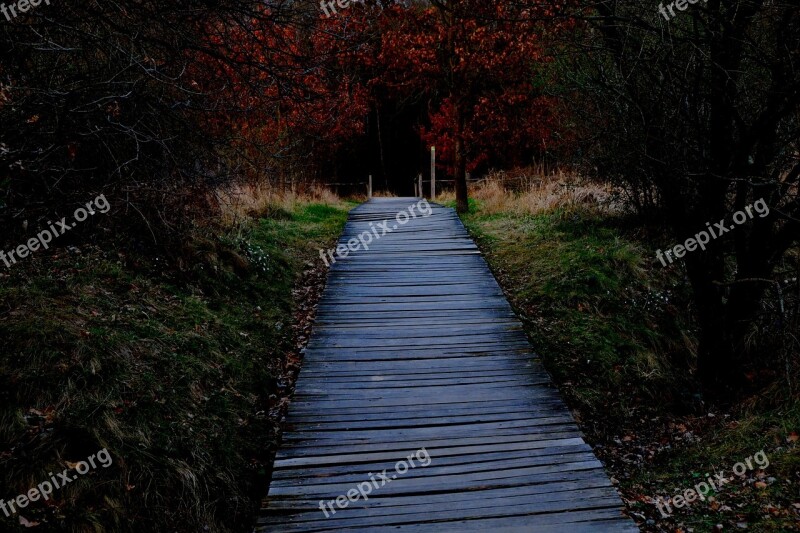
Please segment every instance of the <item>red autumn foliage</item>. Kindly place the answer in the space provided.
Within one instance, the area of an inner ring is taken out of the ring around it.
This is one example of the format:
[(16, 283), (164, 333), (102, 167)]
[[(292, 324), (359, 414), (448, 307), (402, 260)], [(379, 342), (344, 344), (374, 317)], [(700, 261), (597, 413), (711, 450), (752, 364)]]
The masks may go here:
[(425, 144), (438, 146), (439, 166), (463, 183), (464, 173), (489, 165), (527, 164), (535, 156), (546, 152), (553, 144), (554, 101), (543, 93), (550, 61), (543, 46), (548, 37), (565, 29), (557, 17), (558, 3), (529, 6), (507, 0), (489, 3), (476, 0), (464, 0), (452, 3), (433, 2), (430, 6), (391, 5), (385, 9), (357, 4), (331, 18), (320, 17), (307, 26), (255, 25), (252, 32), (219, 32), (211, 37), (226, 57), (234, 56), (246, 68), (232, 68), (228, 61), (216, 68), (211, 83), (219, 85), (227, 103), (236, 107), (237, 115), (221, 117), (220, 125), (229, 128), (234, 136), (281, 150), (299, 148), (315, 164), (331, 160), (353, 140), (364, 134), (368, 113), (384, 109), (388, 101), (397, 108), (409, 100), (424, 102), (424, 116), (420, 116), (418, 133)]
[[(483, 163), (518, 164), (546, 150), (551, 141), (553, 100), (543, 95), (538, 87), (546, 74), (546, 66), (550, 61), (544, 51), (543, 41), (548, 35), (563, 29), (553, 17), (558, 6), (540, 4), (533, 8), (520, 8), (519, 2), (502, 1), (498, 2), (463, 1), (416, 9), (392, 8), (385, 18), (382, 34), (380, 61), (387, 71), (374, 83), (382, 83), (400, 93), (415, 92), (423, 94), (429, 103), (429, 127), (421, 129), (420, 133), (427, 144), (437, 145), (440, 166), (458, 176), (461, 163), (468, 170), (473, 170)], [(457, 152), (459, 145), (463, 146), (463, 164), (458, 161)]]
[[(196, 84), (205, 91), (218, 91), (220, 106), (209, 115), (208, 125), (214, 133), (227, 132), (233, 143), (251, 157), (251, 161), (268, 164), (264, 158), (281, 157), (291, 153), (315, 160), (329, 158), (364, 130), (364, 120), (368, 112), (367, 88), (358, 78), (347, 72), (347, 56), (328, 52), (340, 46), (343, 39), (331, 27), (339, 20), (321, 21), (312, 30), (293, 24), (274, 24), (267, 18), (252, 21), (250, 30), (215, 28), (208, 32), (210, 43), (216, 47), (218, 54), (207, 54), (192, 65), (201, 65), (195, 75)], [(255, 168), (253, 174), (258, 176), (263, 169)]]

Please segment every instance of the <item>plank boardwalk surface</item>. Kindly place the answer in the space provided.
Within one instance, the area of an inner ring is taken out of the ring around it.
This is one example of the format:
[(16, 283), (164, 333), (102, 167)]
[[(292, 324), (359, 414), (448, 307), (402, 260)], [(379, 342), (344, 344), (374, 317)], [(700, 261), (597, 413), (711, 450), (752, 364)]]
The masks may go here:
[[(435, 205), (428, 217), (417, 208), (407, 224), (399, 224), (395, 215), (418, 203), (414, 198), (373, 199), (353, 210), (340, 243), (348, 241), (388, 220), (388, 234), (333, 264), (288, 417), (282, 446), (277, 455), (270, 490), (255, 531), (264, 532), (339, 531), (464, 532), (639, 531), (622, 513), (619, 497), (529, 345), (520, 324), (468, 233), (452, 210)], [(367, 497), (345, 502), (345, 496), (360, 486)], [(322, 512), (319, 502), (334, 502)], [(413, 466), (403, 473), (413, 454)]]

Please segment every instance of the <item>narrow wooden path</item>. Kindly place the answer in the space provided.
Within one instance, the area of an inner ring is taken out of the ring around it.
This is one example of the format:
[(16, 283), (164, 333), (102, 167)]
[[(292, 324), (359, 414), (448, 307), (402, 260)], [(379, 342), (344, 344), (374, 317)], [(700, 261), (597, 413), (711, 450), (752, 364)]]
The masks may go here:
[(262, 532), (340, 531), (463, 532), (638, 531), (633, 522), (621, 514), (622, 502), (539, 362), (501, 290), (454, 211), (435, 205), (431, 216), (412, 218), (402, 226), (395, 216), (417, 202), (414, 198), (374, 199), (353, 210), (340, 243), (344, 243), (388, 220), (390, 232), (333, 265), (289, 413), (282, 447), (277, 456), (272, 483), (256, 530)]

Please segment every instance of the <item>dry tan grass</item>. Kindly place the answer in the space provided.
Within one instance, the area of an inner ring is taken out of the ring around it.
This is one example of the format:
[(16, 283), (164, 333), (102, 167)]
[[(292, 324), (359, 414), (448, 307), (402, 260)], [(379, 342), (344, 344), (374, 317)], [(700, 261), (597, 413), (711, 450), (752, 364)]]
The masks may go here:
[[(618, 212), (622, 206), (616, 201), (611, 187), (593, 183), (561, 172), (557, 172), (544, 176), (531, 169), (519, 169), (512, 172), (492, 172), (485, 179), (470, 187), (469, 193), (471, 198), (478, 200), (480, 211), (487, 214), (500, 213), (535, 214), (559, 208), (569, 208), (578, 207), (594, 209), (605, 212)], [(447, 191), (437, 196), (437, 201), (455, 201), (454, 191)]]
[(380, 198), (389, 198), (396, 197), (396, 195), (390, 192), (386, 191), (373, 191), (373, 197)]
[[(559, 208), (587, 208), (609, 213), (619, 212), (622, 208), (611, 187), (590, 182), (560, 171), (545, 175), (537, 168), (524, 168), (511, 171), (493, 171), (483, 180), (470, 186), (470, 197), (479, 200), (480, 211), (489, 214), (498, 213), (535, 214)], [(276, 208), (291, 212), (297, 204), (311, 202), (332, 205), (341, 204), (341, 199), (337, 194), (328, 189), (316, 184), (307, 185), (294, 191), (277, 189), (269, 184), (239, 184), (216, 192), (216, 199), (220, 205), (222, 223), (227, 227), (236, 226)], [(456, 201), (452, 189), (438, 193), (436, 200), (440, 202)], [(374, 197), (388, 197), (392, 194), (375, 191)]]
[(220, 207), (222, 224), (228, 227), (235, 226), (268, 211), (272, 208), (278, 208), (291, 212), (298, 203), (318, 203), (333, 205), (341, 202), (340, 197), (328, 189), (315, 184), (294, 191), (286, 190), (279, 190), (269, 184), (246, 184), (236, 185), (216, 192), (216, 198)]

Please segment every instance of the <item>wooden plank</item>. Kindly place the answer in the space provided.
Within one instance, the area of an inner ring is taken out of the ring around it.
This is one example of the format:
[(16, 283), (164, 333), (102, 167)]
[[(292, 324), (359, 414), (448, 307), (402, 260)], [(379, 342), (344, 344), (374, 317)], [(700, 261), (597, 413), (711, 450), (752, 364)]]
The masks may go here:
[(483, 422), (455, 425), (448, 427), (445, 434), (441, 426), (426, 426), (414, 428), (399, 428), (392, 432), (368, 430), (353, 430), (340, 428), (328, 430), (309, 432), (294, 432), (284, 435), (283, 442), (292, 442), (295, 447), (317, 446), (323, 444), (333, 444), (339, 446), (365, 441), (374, 443), (383, 442), (404, 442), (405, 440), (426, 438), (437, 439), (455, 437), (473, 436), (485, 434), (490, 435), (517, 434), (523, 431), (529, 431), (541, 433), (557, 431), (562, 431), (567, 428), (574, 428), (574, 425), (563, 419), (551, 424), (542, 424), (540, 420), (532, 419), (491, 422)]
[[(444, 482), (460, 483), (465, 487), (470, 488), (477, 485), (462, 483), (472, 480), (481, 481), (480, 486), (485, 486), (487, 481), (516, 478), (524, 485), (537, 484), (553, 481), (537, 474), (558, 474), (588, 471), (602, 471), (602, 466), (593, 456), (581, 461), (563, 461), (556, 464), (546, 464), (530, 466), (529, 457), (515, 461), (484, 463), (476, 463), (469, 465), (458, 464), (448, 468), (434, 468), (412, 470), (401, 478), (396, 478), (400, 483), (393, 483), (390, 487), (397, 487), (410, 494), (417, 494), (424, 485), (424, 490), (440, 490)], [(321, 476), (305, 477), (300, 480), (288, 480), (278, 481), (272, 484), (274, 490), (270, 494), (274, 495), (279, 487), (296, 489), (298, 496), (307, 496), (311, 494), (310, 486), (327, 493), (331, 490), (328, 485), (341, 485), (345, 492), (355, 484), (369, 480), (369, 477), (349, 475), (340, 476)], [(388, 490), (376, 492), (375, 497), (385, 498), (394, 494)], [(601, 476), (597, 479), (605, 479)]]
[[(382, 451), (382, 447), (376, 447), (376, 451), (369, 453), (327, 455), (303, 457), (297, 457), (294, 449), (281, 449), (276, 456), (274, 469), (283, 469), (304, 466), (327, 464), (354, 464), (375, 461), (391, 460), (392, 458), (403, 459), (402, 451), (398, 454), (398, 450)], [(525, 440), (521, 442), (493, 444), (470, 445), (431, 449), (429, 453), (434, 454), (438, 457), (444, 457), (469, 453), (478, 453), (502, 451), (523, 450), (583, 444), (583, 440), (579, 437), (568, 437), (560, 439), (549, 439), (538, 441)]]
[[(355, 430), (368, 428), (381, 429), (388, 431), (405, 428), (426, 427), (439, 427), (441, 431), (447, 431), (448, 426), (474, 422), (497, 422), (521, 420), (540, 420), (544, 422), (565, 417), (572, 421), (569, 411), (562, 406), (558, 405), (539, 409), (534, 413), (527, 409), (510, 408), (498, 413), (488, 413), (474, 414), (474, 408), (448, 415), (431, 417), (424, 414), (403, 416), (402, 418), (388, 419), (385, 412), (374, 411), (344, 415), (337, 417), (327, 417), (322, 421), (319, 416), (291, 414), (287, 421), (286, 430), (290, 433), (298, 433), (304, 431), (310, 431), (344, 429)], [(437, 415), (443, 414), (437, 411)]]
[[(589, 533), (607, 532), (630, 533), (639, 531), (630, 519), (622, 517), (619, 509), (601, 508), (588, 511), (567, 511), (554, 513), (511, 516), (517, 519), (507, 517), (450, 521), (428, 522), (422, 517), (415, 523), (380, 525), (380, 521), (369, 527), (370, 533), (396, 532), (405, 533), (460, 533), (464, 532), (521, 533), (562, 533), (566, 532)], [(285, 531), (364, 531), (364, 527), (351, 527), (334, 526), (335, 522), (320, 522), (315, 523), (312, 529), (298, 528), (299, 524)]]
[[(306, 432), (343, 430), (344, 429), (354, 431), (368, 428), (392, 430), (420, 427), (437, 427), (441, 431), (448, 431), (447, 427), (473, 423), (510, 422), (523, 420), (535, 423), (547, 424), (565, 420), (572, 421), (571, 416), (567, 410), (563, 408), (547, 411), (541, 410), (537, 413), (532, 413), (527, 409), (510, 408), (497, 412), (475, 414), (474, 409), (470, 408), (459, 411), (453, 409), (453, 414), (431, 417), (424, 414), (403, 416), (389, 421), (384, 413), (358, 413), (350, 415), (328, 416), (322, 421), (318, 415), (303, 416), (295, 414), (290, 415), (286, 425), (287, 434)], [(439, 410), (436, 415), (444, 415)]]
[[(458, 468), (453, 474), (444, 474), (436, 476), (402, 477), (396, 474), (391, 474), (392, 482), (375, 491), (375, 498), (385, 498), (403, 495), (414, 495), (426, 493), (465, 491), (475, 486), (491, 488), (496, 487), (523, 486), (533, 484), (546, 484), (554, 482), (572, 480), (576, 472), (594, 472), (599, 479), (605, 479), (601, 464), (596, 460), (584, 462), (530, 467), (521, 467), (505, 470), (497, 470), (473, 472), (465, 472)], [(294, 497), (323, 498), (330, 493), (343, 494), (353, 487), (353, 483), (346, 481), (313, 479), (301, 485), (289, 486), (270, 486), (270, 497)], [(369, 481), (368, 478), (361, 481)]]
[[(584, 444), (558, 447), (554, 447), (532, 451), (526, 450), (487, 452), (460, 455), (440, 458), (431, 466), (436, 468), (457, 465), (468, 467), (475, 464), (481, 464), (490, 465), (494, 463), (513, 460), (523, 458), (527, 460), (529, 465), (546, 464), (554, 464), (560, 462), (572, 462), (585, 454), (594, 457), (589, 446)], [(367, 477), (369, 472), (379, 472), (385, 469), (394, 468), (396, 461), (369, 463), (361, 465), (316, 465), (309, 467), (276, 471), (273, 475), (273, 479), (288, 479), (340, 475), (351, 473), (360, 476), (362, 480)]]
[(591, 502), (586, 509), (612, 509), (618, 505), (619, 498), (615, 493), (602, 489), (585, 489), (571, 497), (567, 494), (555, 493), (542, 494), (531, 497), (518, 498), (504, 502), (496, 500), (488, 503), (495, 505), (487, 506), (482, 502), (476, 502), (463, 510), (458, 508), (454, 509), (440, 505), (437, 509), (427, 510), (423, 507), (408, 507), (405, 512), (379, 513), (387, 510), (378, 508), (370, 509), (359, 508), (341, 511), (321, 524), (316, 515), (322, 515), (319, 503), (315, 514), (311, 510), (305, 514), (293, 517), (291, 529), (302, 531), (309, 527), (318, 527), (322, 526), (323, 530), (361, 527), (370, 529), (376, 525), (399, 525), (425, 522), (432, 526), (437, 523), (462, 519), (481, 519), (514, 516), (533, 516), (539, 514), (550, 514), (570, 511), (576, 497), (583, 497)]
[[(534, 456), (520, 452), (488, 460), (484, 460), (476, 456), (472, 456), (472, 461), (457, 460), (445, 465), (431, 465), (423, 469), (410, 470), (405, 476), (410, 477), (436, 476), (444, 474), (494, 471), (522, 467), (565, 465), (571, 465), (596, 460), (590, 451), (581, 451), (570, 454), (560, 454), (548, 456)], [(318, 481), (332, 479), (336, 482), (357, 484), (368, 479), (368, 472), (356, 472), (351, 468), (334, 471), (324, 471), (305, 472), (302, 476), (292, 475), (274, 479), (272, 486), (301, 486), (312, 481)], [(283, 474), (295, 473), (299, 471), (290, 471)], [(394, 465), (389, 464), (386, 468), (390, 468)]]
[(411, 438), (394, 441), (386, 441), (378, 443), (350, 444), (343, 447), (334, 444), (320, 445), (308, 447), (292, 446), (290, 450), (281, 453), (276, 456), (276, 463), (280, 460), (282, 465), (295, 464), (289, 461), (310, 461), (301, 464), (314, 464), (318, 457), (329, 457), (336, 455), (347, 457), (351, 457), (356, 454), (370, 454), (376, 448), (375, 444), (382, 444), (381, 448), (386, 452), (394, 452), (399, 456), (404, 457), (403, 453), (412, 452), (424, 448), (445, 450), (445, 453), (452, 453), (452, 450), (464, 450), (471, 446), (482, 446), (487, 442), (491, 442), (493, 446), (505, 449), (512, 449), (516, 446), (521, 446), (525, 449), (534, 445), (546, 446), (576, 439), (580, 439), (580, 433), (573, 425), (561, 431), (551, 432), (532, 432), (526, 431), (518, 434), (502, 435), (494, 435), (488, 438), (484, 435), (467, 437), (451, 437), (415, 439)]

